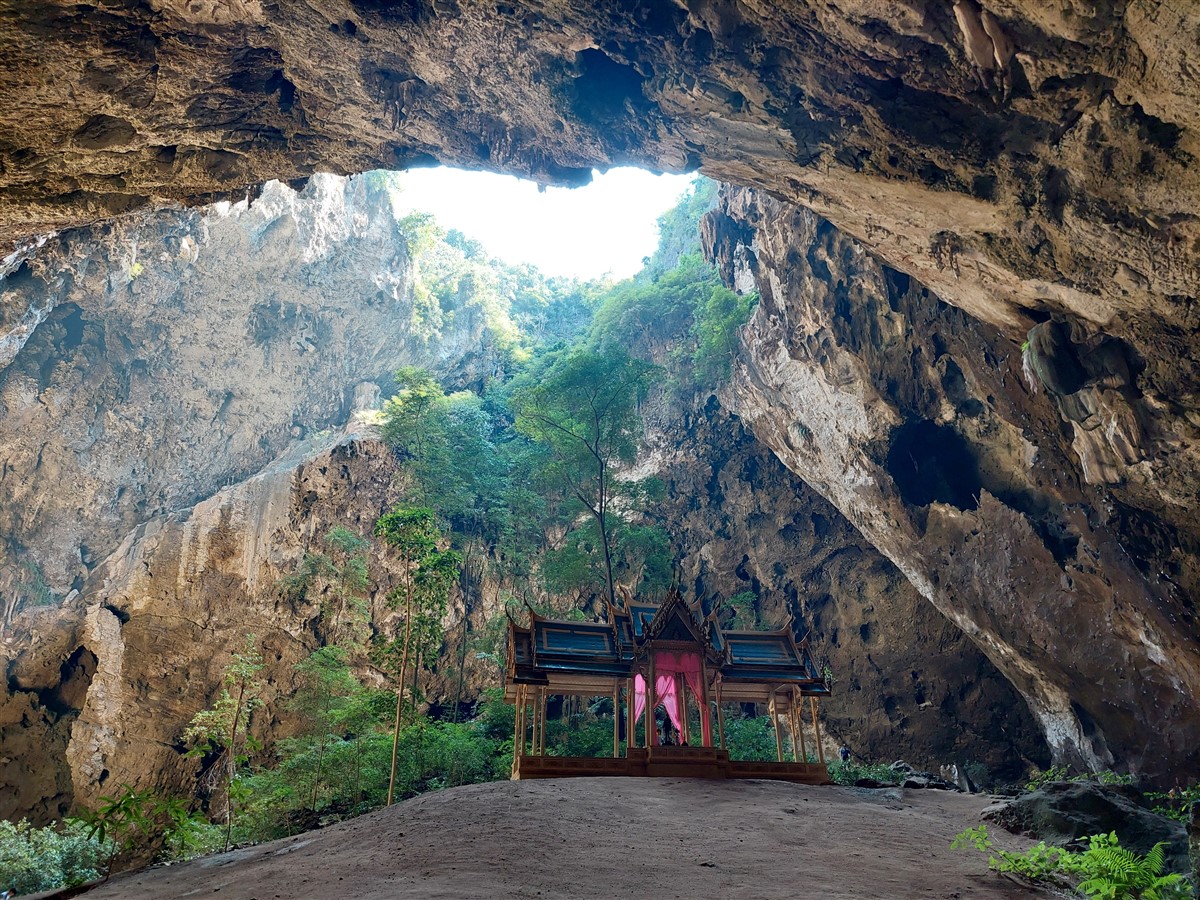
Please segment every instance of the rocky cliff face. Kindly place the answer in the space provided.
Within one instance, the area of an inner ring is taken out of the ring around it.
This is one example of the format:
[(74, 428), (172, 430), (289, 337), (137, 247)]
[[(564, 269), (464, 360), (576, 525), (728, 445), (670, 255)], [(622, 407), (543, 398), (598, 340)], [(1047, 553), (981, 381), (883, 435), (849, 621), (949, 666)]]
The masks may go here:
[(1008, 677), (1025, 698), (1059, 761), (1098, 767), (1114, 763), (1164, 778), (1195, 770), (1200, 742), (1200, 652), (1196, 624), (1197, 534), (1179, 501), (1192, 483), (1184, 476), (1192, 446), (1169, 448), (1155, 440), (1171, 428), (1170, 401), (1127, 340), (1093, 333), (1076, 317), (1053, 318), (1033, 330), (1024, 349), (996, 328), (948, 304), (809, 211), (740, 188), (723, 193), (721, 208), (706, 220), (707, 242), (729, 282), (758, 287), (762, 301), (743, 335), (743, 351), (725, 399), (786, 465), (822, 494)]
[(342, 422), (403, 364), (423, 364), (443, 373), (483, 350), (483, 322), (465, 313), (444, 329), (414, 304), (409, 254), (385, 191), (372, 189), (370, 180), (320, 177), (301, 195), (276, 182), (253, 204), (222, 205), (204, 212), (166, 211), (62, 235), (25, 260), (0, 283), (0, 532), (0, 592), (9, 600), (0, 622), (9, 619), (16, 605), (53, 601), (84, 585), (90, 569), (102, 561), (131, 529), (155, 516), (183, 509), (256, 472), (296, 439)]
[[(287, 734), (291, 724), (282, 702), (296, 688), (293, 668), (326, 638), (320, 619), (320, 596), (288, 600), (277, 588), (278, 579), (295, 571), (305, 551), (323, 552), (326, 531), (339, 524), (367, 536), (377, 517), (397, 498), (394, 455), (373, 437), (337, 434), (309, 447), (302, 458), (284, 458), (249, 480), (221, 490), (191, 509), (153, 518), (132, 531), (109, 558), (91, 573), (78, 598), (57, 609), (32, 609), (18, 614), (15, 631), (0, 646), (8, 675), (8, 691), (0, 700), (0, 817), (28, 814), (40, 819), (60, 818), (77, 802), (89, 805), (121, 784), (173, 793), (194, 788), (199, 762), (185, 758), (182, 732), (193, 715), (213, 700), (231, 653), (243, 650), (247, 634), (254, 634), (264, 656), (267, 707), (254, 721), (255, 734), (268, 741)], [(369, 560), (373, 591), (382, 598), (394, 573), (386, 557), (374, 552)]]
[(1019, 780), (1031, 764), (1046, 767), (1050, 756), (1040, 730), (1020, 695), (959, 628), (923, 599), (901, 571), (871, 545), (849, 522), (710, 397), (703, 407), (681, 414), (679, 404), (659, 405), (649, 424), (643, 471), (654, 470), (666, 485), (666, 498), (652, 514), (675, 538), (685, 581), (698, 595), (730, 597), (745, 590), (755, 593), (762, 624), (777, 627), (793, 615), (799, 628), (807, 630), (820, 665), (829, 665), (835, 679), (833, 695), (822, 704), (823, 728), (861, 760), (903, 759), (936, 771), (940, 765), (978, 763), (999, 780)]

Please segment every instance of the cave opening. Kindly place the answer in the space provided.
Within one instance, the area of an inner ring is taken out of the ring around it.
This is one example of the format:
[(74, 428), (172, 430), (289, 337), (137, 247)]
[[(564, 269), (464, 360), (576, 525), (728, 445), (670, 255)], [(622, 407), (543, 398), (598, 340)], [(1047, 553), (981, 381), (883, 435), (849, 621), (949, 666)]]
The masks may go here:
[(946, 503), (962, 510), (975, 510), (978, 506), (980, 493), (983, 488), (976, 452), (953, 427), (922, 419), (907, 421), (892, 432), (886, 465), (905, 503), (923, 508), (934, 502)]

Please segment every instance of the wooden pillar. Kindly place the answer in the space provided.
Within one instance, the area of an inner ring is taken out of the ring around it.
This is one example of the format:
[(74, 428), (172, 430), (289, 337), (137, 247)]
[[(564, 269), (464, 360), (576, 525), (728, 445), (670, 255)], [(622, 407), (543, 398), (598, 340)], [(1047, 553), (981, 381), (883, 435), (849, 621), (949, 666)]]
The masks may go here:
[(800, 745), (801, 761), (807, 764), (807, 753), (803, 731), (802, 696), (796, 688), (793, 688), (793, 713), (796, 724)]
[(790, 698), (788, 715), (789, 729), (794, 763), (803, 761), (799, 753), (799, 748), (797, 736), (798, 728), (798, 718), (796, 714), (796, 708), (794, 696)]
[(645, 726), (647, 747), (653, 747), (658, 746), (658, 736), (655, 724), (655, 710), (657, 701), (656, 694), (656, 674), (653, 654), (649, 662), (649, 674), (647, 680), (647, 701)]
[(613, 705), (613, 759), (619, 758), (619, 725), (621, 717), (620, 702), (620, 689), (619, 682), (614, 682), (612, 695)]
[(773, 725), (777, 752), (777, 760), (782, 763), (783, 759), (782, 740), (774, 692), (769, 699), (769, 710)]
[(711, 723), (711, 710), (707, 674), (707, 670), (702, 658), (700, 680), (702, 695), (699, 699), (701, 712), (702, 745), (708, 747), (713, 746), (713, 741)]
[(718, 726), (718, 731), (721, 750), (728, 750), (726, 741), (722, 700), (722, 693), (720, 684), (718, 684), (716, 690), (716, 702)]
[(548, 688), (542, 687), (540, 691), (539, 716), (540, 727), (539, 732), (538, 751), (538, 755), (545, 756), (545, 740)]
[(814, 739), (816, 746), (819, 763), (825, 766), (825, 760), (819, 725), (817, 701), (815, 697), (810, 697), (810, 701), (814, 732)]
[(526, 685), (518, 685), (514, 727), (514, 748), (512, 770), (511, 774), (515, 777), (519, 771), (519, 763), (524, 751), (525, 735), (525, 721)]
[(677, 699), (677, 707), (680, 717), (680, 741), (685, 744), (690, 743), (689, 715), (684, 679), (677, 673), (674, 677)]
[(636, 697), (635, 684), (635, 679), (632, 677), (627, 679), (626, 690), (627, 745), (627, 758), (630, 754), (628, 752), (636, 746), (636, 742), (635, 735), (636, 731), (635, 708)]

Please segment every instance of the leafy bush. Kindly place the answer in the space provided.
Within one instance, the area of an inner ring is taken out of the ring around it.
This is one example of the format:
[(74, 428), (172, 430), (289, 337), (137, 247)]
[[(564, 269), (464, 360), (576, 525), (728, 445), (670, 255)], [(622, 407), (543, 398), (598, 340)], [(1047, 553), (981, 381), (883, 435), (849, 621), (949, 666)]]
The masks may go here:
[(777, 757), (774, 733), (769, 717), (730, 717), (725, 720), (725, 733), (726, 745), (731, 759), (741, 761), (775, 761)]
[(1171, 792), (1148, 792), (1145, 797), (1153, 803), (1152, 811), (1184, 823), (1190, 822), (1193, 807), (1200, 803), (1200, 784), (1189, 788), (1171, 790)]
[(989, 868), (1001, 874), (1012, 874), (1034, 881), (1066, 885), (1077, 878), (1076, 890), (1084, 896), (1101, 900), (1181, 900), (1191, 895), (1190, 889), (1181, 874), (1163, 875), (1165, 843), (1156, 844), (1144, 857), (1120, 846), (1116, 833), (1094, 835), (1088, 838), (1088, 850), (1077, 853), (1041, 842), (1023, 853), (995, 850), (985, 825), (967, 829), (957, 835), (951, 845), (953, 849), (973, 848), (988, 855)]
[(57, 828), (53, 825), (37, 828), (24, 819), (17, 823), (0, 820), (0, 891), (9, 890), (17, 894), (29, 894), (61, 887), (79, 885), (100, 877), (106, 872), (108, 861), (113, 851), (112, 843), (88, 836), (84, 823), (68, 822)]
[(1025, 786), (1026, 790), (1031, 791), (1036, 790), (1048, 783), (1059, 782), (1071, 782), (1076, 783), (1093, 782), (1103, 785), (1127, 785), (1132, 784), (1134, 779), (1132, 775), (1115, 772), (1111, 770), (1073, 774), (1069, 767), (1061, 766), (1052, 766), (1047, 769), (1034, 775)]
[(838, 784), (845, 785), (853, 785), (860, 780), (872, 780), (884, 785), (897, 785), (901, 783), (902, 775), (889, 765), (880, 763), (857, 763), (834, 761), (828, 767), (831, 780)]

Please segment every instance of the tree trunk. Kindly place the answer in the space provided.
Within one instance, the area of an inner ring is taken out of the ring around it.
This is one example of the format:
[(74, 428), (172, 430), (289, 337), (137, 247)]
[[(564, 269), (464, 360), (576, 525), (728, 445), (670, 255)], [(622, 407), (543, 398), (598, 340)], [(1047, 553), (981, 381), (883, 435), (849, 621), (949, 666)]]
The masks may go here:
[(393, 741), (389, 785), (386, 805), (392, 805), (394, 797), (398, 741), (400, 727), (402, 694), (402, 684), (397, 689), (397, 695), (393, 735)]
[(236, 772), (236, 739), (244, 697), (246, 685), (244, 679), (239, 685), (238, 697), (231, 727), (230, 743), (227, 752), (228, 764), (226, 800), (226, 811), (227, 823), (224, 850), (228, 851), (231, 842), (232, 822), (232, 793)]

